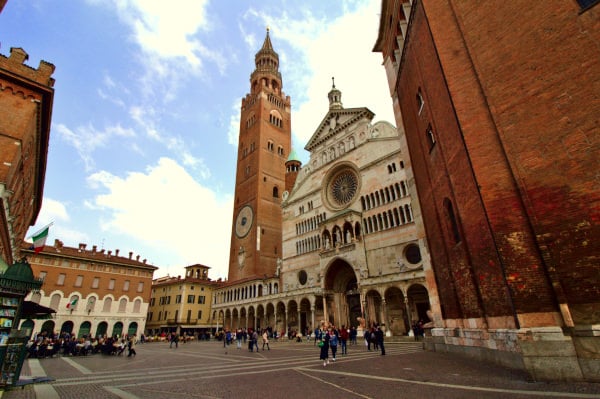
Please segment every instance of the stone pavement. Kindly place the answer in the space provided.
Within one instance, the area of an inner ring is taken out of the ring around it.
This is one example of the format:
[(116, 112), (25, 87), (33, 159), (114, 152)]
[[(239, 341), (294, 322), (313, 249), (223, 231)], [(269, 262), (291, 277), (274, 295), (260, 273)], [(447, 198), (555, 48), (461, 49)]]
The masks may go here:
[(554, 383), (530, 382), (524, 373), (469, 359), (453, 354), (422, 351), (422, 344), (408, 340), (386, 344), (386, 356), (367, 351), (364, 345), (350, 346), (346, 356), (337, 355), (337, 360), (324, 367), (319, 358), (319, 348), (310, 343), (291, 342), (287, 341), (271, 342), (271, 351), (249, 352), (245, 346), (238, 350), (235, 344), (224, 349), (221, 342), (191, 342), (170, 350), (168, 343), (148, 343), (137, 346), (137, 357), (92, 355), (85, 357), (61, 357), (25, 360), (21, 378), (48, 376), (54, 378), (52, 382), (32, 384), (0, 393), (0, 399), (111, 398), (131, 399), (224, 398), (265, 398), (306, 399), (319, 397), (340, 398), (512, 398), (600, 398), (600, 384), (586, 383)]

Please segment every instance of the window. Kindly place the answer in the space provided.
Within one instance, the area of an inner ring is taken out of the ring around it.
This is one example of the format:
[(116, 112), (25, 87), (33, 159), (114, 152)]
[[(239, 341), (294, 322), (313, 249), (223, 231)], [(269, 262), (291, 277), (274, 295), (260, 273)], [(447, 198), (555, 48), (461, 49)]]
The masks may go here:
[(406, 247), (405, 252), (405, 256), (408, 262), (414, 265), (414, 264), (418, 264), (422, 260), (421, 256), (419, 246), (415, 244), (410, 244)]
[(445, 198), (443, 203), (449, 229), (452, 235), (452, 238), (455, 244), (459, 243), (461, 240), (458, 224), (453, 210), (452, 202), (447, 198)]
[(130, 286), (130, 282), (129, 280), (125, 280), (123, 286), (123, 291), (128, 291)]
[(97, 289), (99, 286), (100, 278), (98, 277), (94, 277), (92, 283), (91, 287), (94, 289)]
[(274, 187), (273, 188), (272, 193), (274, 198), (278, 198), (279, 197), (278, 192), (278, 187), (276, 186)]
[(119, 306), (118, 311), (119, 313), (123, 313), (126, 312), (127, 303), (127, 299), (123, 298), (119, 301)]
[(101, 311), (108, 313), (111, 311), (112, 303), (112, 298), (108, 297), (104, 299), (103, 310)]
[(109, 280), (108, 289), (110, 290), (114, 290), (115, 284), (115, 279), (111, 279)]
[(188, 295), (187, 302), (189, 304), (193, 304), (195, 301), (195, 295)]
[(61, 272), (58, 276), (57, 282), (56, 284), (60, 286), (64, 285), (64, 281), (65, 281), (66, 274), (62, 273)]
[(76, 278), (76, 280), (74, 286), (77, 287), (81, 287), (83, 282), (83, 275), (78, 275)]
[(41, 271), (39, 274), (39, 278), (42, 280), (44, 280), (47, 274), (47, 272), (45, 271)]
[(436, 141), (436, 139), (434, 133), (430, 124), (429, 124), (426, 131), (427, 140), (429, 144), (430, 150), (432, 150), (435, 145)]
[(176, 295), (176, 298), (175, 303), (177, 304), (181, 303), (182, 299), (182, 295)]
[(198, 320), (201, 320), (202, 318), (202, 310), (199, 310), (198, 313), (198, 317), (197, 315)]
[(205, 304), (205, 296), (201, 295), (199, 295), (198, 298), (198, 304)]
[(144, 286), (144, 282), (139, 282), (138, 285), (137, 292), (143, 292)]
[(278, 146), (278, 151), (277, 149), (278, 155), (283, 156), (284, 154), (284, 150), (282, 146)]
[(424, 100), (421, 92), (421, 88), (418, 88), (418, 91), (416, 96), (418, 109), (418, 114), (420, 115), (423, 110), (424, 106)]
[(268, 141), (267, 145), (267, 149), (270, 151), (274, 151), (274, 143), (272, 141)]

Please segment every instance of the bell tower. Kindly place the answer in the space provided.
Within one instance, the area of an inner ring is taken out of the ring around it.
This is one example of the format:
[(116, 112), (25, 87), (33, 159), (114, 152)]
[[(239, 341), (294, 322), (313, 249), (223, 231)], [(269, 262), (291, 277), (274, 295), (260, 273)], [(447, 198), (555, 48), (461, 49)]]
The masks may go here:
[(273, 50), (268, 28), (262, 48), (255, 54), (255, 69), (250, 76), (250, 93), (242, 99), (239, 136), (233, 218), (228, 279), (232, 281), (255, 277), (273, 276), (276, 272), (277, 260), (281, 256), (282, 236), (282, 222), (281, 197), (285, 189), (285, 164), (291, 148), (291, 98), (283, 93), (278, 54)]

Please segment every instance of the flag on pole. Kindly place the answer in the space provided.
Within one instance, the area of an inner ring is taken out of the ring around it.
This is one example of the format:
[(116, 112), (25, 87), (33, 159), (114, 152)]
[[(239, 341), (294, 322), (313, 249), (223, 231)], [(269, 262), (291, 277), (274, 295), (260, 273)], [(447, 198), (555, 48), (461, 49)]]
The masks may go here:
[(67, 309), (71, 309), (74, 308), (78, 301), (78, 297), (74, 297), (67, 305)]
[(33, 241), (34, 251), (36, 254), (42, 251), (45, 245), (48, 236), (50, 224), (32, 236)]

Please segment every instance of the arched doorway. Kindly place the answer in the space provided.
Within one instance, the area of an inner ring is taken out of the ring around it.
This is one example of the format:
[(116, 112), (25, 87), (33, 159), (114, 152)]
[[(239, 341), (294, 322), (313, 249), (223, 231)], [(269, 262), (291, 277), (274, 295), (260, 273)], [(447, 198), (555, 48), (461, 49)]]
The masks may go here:
[(62, 324), (61, 328), (61, 332), (60, 330), (61, 335), (64, 333), (72, 334), (74, 325), (72, 321), (66, 321)]
[(287, 324), (286, 329), (287, 327), (288, 338), (290, 333), (294, 331), (299, 332), (298, 307), (296, 300), (290, 300), (287, 306), (288, 310), (287, 315)]
[(285, 334), (287, 332), (287, 328), (286, 311), (285, 304), (282, 302), (278, 302), (276, 307), (276, 311), (277, 315), (275, 323), (275, 328), (278, 332), (279, 333)]
[(409, 301), (409, 305), (411, 309), (411, 314), (412, 322), (417, 322), (421, 321), (425, 323), (432, 321), (428, 315), (428, 312), (430, 309), (429, 297), (427, 289), (421, 284), (413, 284), (408, 288), (407, 294)]
[(118, 322), (114, 324), (113, 329), (112, 336), (121, 336), (123, 329), (123, 324), (122, 322)]
[(310, 302), (307, 298), (303, 298), (300, 302), (300, 330), (304, 336), (311, 331), (314, 327), (313, 326), (312, 316)]
[(103, 321), (104, 322), (100, 322), (97, 328), (96, 333), (96, 337), (103, 337), (107, 334), (108, 326), (107, 322)]
[(129, 325), (127, 334), (130, 336), (137, 334), (138, 327), (138, 323), (136, 322), (131, 322)]
[(378, 291), (373, 290), (367, 291), (366, 298), (365, 314), (366, 326), (369, 328), (379, 324), (384, 323), (385, 317), (383, 313), (382, 303), (382, 299)]
[(410, 328), (410, 322), (406, 307), (404, 294), (399, 287), (390, 287), (385, 292), (385, 299), (387, 314), (386, 328), (393, 336), (408, 335)]
[(80, 326), (78, 334), (78, 338), (81, 338), (85, 336), (89, 335), (91, 328), (91, 323), (88, 321), (84, 321)]
[(48, 337), (52, 337), (54, 335), (55, 323), (53, 320), (48, 320), (43, 323), (40, 331), (43, 332), (45, 332)]
[(338, 326), (358, 326), (357, 318), (362, 316), (360, 298), (360, 293), (358, 289), (356, 274), (351, 266), (344, 260), (337, 258), (329, 266), (326, 273), (325, 280), (324, 304), (323, 315), (326, 320)]

